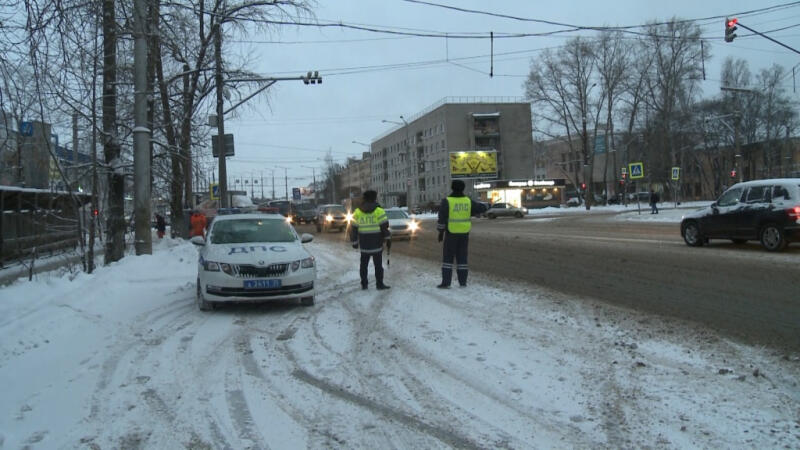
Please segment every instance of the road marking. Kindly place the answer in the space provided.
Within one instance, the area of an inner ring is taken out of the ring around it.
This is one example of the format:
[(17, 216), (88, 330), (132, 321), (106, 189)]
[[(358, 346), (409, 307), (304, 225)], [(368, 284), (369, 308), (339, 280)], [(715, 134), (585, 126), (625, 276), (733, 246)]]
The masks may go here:
[(557, 234), (527, 233), (528, 236), (539, 237), (550, 239), (561, 239), (565, 238), (577, 240), (603, 241), (608, 242), (648, 243), (657, 244), (672, 244), (680, 245), (684, 244), (680, 241), (657, 240), (653, 239), (627, 238), (602, 237), (594, 236), (583, 236), (577, 235)]

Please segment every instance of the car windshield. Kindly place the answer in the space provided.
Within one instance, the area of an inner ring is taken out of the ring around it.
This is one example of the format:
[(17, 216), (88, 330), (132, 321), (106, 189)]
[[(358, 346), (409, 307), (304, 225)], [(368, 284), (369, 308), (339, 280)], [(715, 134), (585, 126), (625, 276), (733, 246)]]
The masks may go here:
[(721, 196), (717, 202), (719, 206), (730, 206), (738, 203), (742, 195), (742, 188), (734, 188), (727, 191)]
[(211, 233), (211, 244), (253, 243), (266, 242), (291, 242), (296, 240), (296, 236), (292, 229), (284, 220), (266, 219), (243, 219), (239, 220), (226, 220), (215, 223)]
[(345, 212), (344, 208), (340, 206), (335, 206), (331, 207), (327, 207), (325, 210), (326, 213), (331, 214), (336, 214), (336, 213), (340, 214), (344, 214)]
[(387, 210), (386, 213), (388, 219), (404, 219), (408, 218), (408, 215), (404, 212), (400, 210)]

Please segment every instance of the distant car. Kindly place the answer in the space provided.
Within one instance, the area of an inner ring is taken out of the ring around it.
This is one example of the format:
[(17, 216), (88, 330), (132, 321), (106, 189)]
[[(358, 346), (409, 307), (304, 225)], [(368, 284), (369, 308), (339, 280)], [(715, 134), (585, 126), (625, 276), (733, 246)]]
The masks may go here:
[(405, 211), (398, 208), (389, 208), (385, 210), (389, 224), (389, 228), (392, 239), (412, 239), (417, 237), (417, 233), (419, 229), (419, 223), (407, 215)]
[(649, 203), (650, 198), (651, 194), (650, 192), (642, 191), (644, 192), (633, 193), (629, 193), (628, 196), (628, 200), (635, 201), (638, 199), (641, 202), (645, 202)]
[(286, 217), (290, 216), (292, 212), (292, 205), (290, 201), (286, 200), (273, 200), (268, 202), (268, 207), (278, 208), (278, 213)]
[(487, 210), (486, 214), (489, 219), (494, 219), (498, 217), (514, 217), (521, 218), (528, 213), (527, 208), (521, 207), (516, 207), (510, 204), (506, 203), (495, 203)]
[(292, 226), (281, 215), (254, 213), (252, 214), (216, 215), (205, 240), (202, 236), (194, 236), (190, 241), (199, 247), (199, 253), (196, 298), (199, 309), (205, 311), (213, 309), (218, 303), (275, 300), (299, 300), (302, 305), (311, 306), (314, 302), (314, 284), (316, 280), (315, 258), (301, 245), (312, 241), (313, 236), (309, 234), (298, 235)]
[(570, 197), (564, 204), (568, 207), (576, 207), (581, 205), (582, 204), (582, 200), (578, 197)]
[(342, 205), (334, 204), (320, 205), (317, 210), (316, 224), (316, 228), (318, 232), (328, 231), (332, 229), (336, 229), (341, 232), (345, 229), (352, 218), (352, 216)]
[(301, 203), (294, 206), (293, 218), (296, 223), (310, 223), (315, 221), (316, 217), (316, 213), (315, 209), (313, 205), (309, 203)]
[(681, 234), (688, 246), (701, 246), (713, 238), (729, 239), (736, 243), (743, 243), (749, 240), (758, 240), (767, 251), (781, 251), (789, 242), (800, 240), (800, 178), (788, 178), (786, 179), (769, 179), (737, 183), (727, 190), (710, 206), (683, 216), (681, 224)]

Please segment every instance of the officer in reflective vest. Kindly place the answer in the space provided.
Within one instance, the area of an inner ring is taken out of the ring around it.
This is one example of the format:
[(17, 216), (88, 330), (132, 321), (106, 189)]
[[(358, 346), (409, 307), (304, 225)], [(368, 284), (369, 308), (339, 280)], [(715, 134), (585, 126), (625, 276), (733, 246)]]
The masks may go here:
[(441, 201), (438, 215), (437, 230), (439, 231), (438, 242), (444, 241), (442, 271), (442, 281), (438, 288), (449, 288), (451, 284), (453, 267), (453, 261), (455, 258), (457, 276), (460, 286), (465, 287), (467, 283), (468, 269), (467, 259), (468, 255), (468, 240), (471, 227), (470, 217), (479, 215), (486, 211), (486, 206), (464, 195), (465, 183), (460, 180), (454, 180), (451, 185), (452, 194)]
[(376, 203), (377, 197), (377, 192), (373, 190), (364, 191), (362, 204), (354, 211), (350, 232), (353, 248), (360, 248), (361, 252), (360, 267), (360, 276), (362, 289), (368, 289), (368, 265), (371, 257), (373, 262), (376, 280), (376, 288), (380, 290), (391, 288), (383, 283), (384, 272), (382, 265), (382, 253), (384, 241), (391, 246), (389, 223), (385, 211)]

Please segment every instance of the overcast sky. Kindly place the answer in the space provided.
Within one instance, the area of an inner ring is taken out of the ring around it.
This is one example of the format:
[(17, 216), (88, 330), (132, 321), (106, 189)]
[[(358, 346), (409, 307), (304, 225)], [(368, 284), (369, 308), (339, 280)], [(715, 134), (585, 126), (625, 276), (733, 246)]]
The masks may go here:
[[(410, 37), (340, 28), (283, 26), (268, 34), (231, 37), (225, 44), (225, 50), (250, 58), (256, 71), (267, 76), (295, 76), (316, 69), (324, 79), (321, 85), (305, 85), (299, 81), (281, 81), (226, 122), (226, 132), (235, 134), (236, 156), (228, 159), (230, 189), (235, 189), (234, 178), (265, 175), (265, 183), (271, 190), (270, 169), (275, 169), (276, 196), (284, 195), (284, 166), (289, 176), (289, 189), (309, 184), (314, 166), (319, 175), (328, 149), (339, 163), (349, 156), (358, 156), (369, 148), (351, 141), (368, 144), (377, 136), (395, 126), (381, 120), (400, 121), (399, 116), (409, 117), (447, 96), (502, 97), (523, 97), (523, 84), (532, 59), (544, 48), (557, 47), (576, 34), (591, 36), (593, 32), (573, 32), (554, 37), (495, 38), (494, 43), (494, 77), (490, 77), (490, 40), (429, 37)], [(514, 16), (588, 26), (643, 24), (653, 20), (663, 21), (675, 16), (687, 19), (721, 16), (784, 4), (788, 1), (652, 0), (577, 1), (485, 0), (430, 0), (435, 3)], [(313, 11), (320, 23), (340, 22), (346, 24), (423, 33), (536, 33), (556, 30), (562, 27), (457, 11), (403, 0), (319, 0)], [(701, 20), (703, 37), (710, 38), (712, 59), (706, 66), (707, 80), (701, 83), (706, 96), (718, 93), (721, 63), (729, 54), (747, 59), (754, 73), (777, 62), (790, 70), (800, 60), (800, 56), (763, 38), (751, 35), (740, 26), (734, 43), (724, 43), (724, 19)], [(800, 23), (800, 2), (794, 5), (764, 13), (740, 16), (740, 22), (762, 32)], [(800, 26), (772, 33), (772, 37), (800, 49)], [(792, 93), (791, 77), (784, 82)]]

